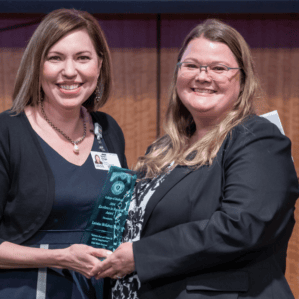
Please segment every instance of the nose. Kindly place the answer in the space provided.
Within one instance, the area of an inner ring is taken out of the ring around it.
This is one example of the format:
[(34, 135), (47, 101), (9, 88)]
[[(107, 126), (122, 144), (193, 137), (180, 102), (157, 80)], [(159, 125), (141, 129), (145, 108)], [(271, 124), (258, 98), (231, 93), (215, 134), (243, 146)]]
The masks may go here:
[(211, 77), (209, 76), (207, 66), (200, 66), (200, 67), (196, 75), (195, 79), (201, 81), (205, 81), (209, 82), (211, 81)]
[(73, 77), (77, 75), (77, 71), (75, 61), (74, 63), (73, 59), (69, 59), (65, 60), (64, 66), (62, 72), (63, 75), (67, 77)]

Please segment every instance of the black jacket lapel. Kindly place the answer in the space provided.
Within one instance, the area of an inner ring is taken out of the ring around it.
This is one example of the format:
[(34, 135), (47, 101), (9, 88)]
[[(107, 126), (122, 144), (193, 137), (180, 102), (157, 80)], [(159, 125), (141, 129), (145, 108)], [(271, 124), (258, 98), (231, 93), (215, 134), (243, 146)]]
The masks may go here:
[(166, 177), (165, 181), (159, 186), (150, 199), (146, 207), (145, 212), (141, 235), (142, 236), (147, 223), (151, 215), (151, 214), (155, 207), (158, 203), (165, 195), (169, 190), (186, 176), (193, 171), (191, 171), (191, 170), (186, 167), (181, 166), (177, 166), (176, 168), (172, 170), (170, 174)]

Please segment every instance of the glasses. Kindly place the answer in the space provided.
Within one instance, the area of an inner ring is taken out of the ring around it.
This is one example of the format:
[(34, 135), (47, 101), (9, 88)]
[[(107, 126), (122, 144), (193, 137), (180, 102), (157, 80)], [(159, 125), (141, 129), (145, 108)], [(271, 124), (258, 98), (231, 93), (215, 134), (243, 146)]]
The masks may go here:
[(225, 65), (217, 63), (213, 63), (205, 66), (196, 64), (192, 62), (181, 62), (177, 63), (179, 69), (180, 67), (181, 75), (185, 78), (189, 79), (193, 78), (201, 72), (202, 68), (204, 68), (206, 72), (208, 77), (217, 82), (226, 82), (229, 78), (229, 71), (232, 70), (241, 70), (241, 68), (235, 68), (229, 67)]

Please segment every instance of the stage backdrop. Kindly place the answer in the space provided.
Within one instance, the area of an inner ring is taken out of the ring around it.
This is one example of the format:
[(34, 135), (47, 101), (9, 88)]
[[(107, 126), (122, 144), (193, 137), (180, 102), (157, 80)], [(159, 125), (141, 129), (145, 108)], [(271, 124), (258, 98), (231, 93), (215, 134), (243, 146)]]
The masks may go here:
[[(176, 57), (181, 44), (187, 33), (200, 22), (209, 17), (218, 18), (235, 27), (244, 37), (251, 47), (256, 66), (265, 95), (258, 102), (257, 108), (258, 115), (277, 109), (285, 132), (292, 142), (292, 152), (297, 172), (299, 173), (299, 75), (298, 69), (299, 61), (299, 24), (298, 15), (293, 14), (273, 15), (255, 15), (251, 14), (235, 15), (193, 15), (189, 14), (181, 15), (141, 15), (95, 15), (105, 32), (112, 55), (114, 83), (113, 92), (110, 100), (102, 110), (114, 117), (122, 127), (126, 140), (126, 153), (129, 166), (133, 166), (136, 162), (138, 156), (144, 154), (147, 147), (155, 138), (163, 133), (162, 125), (167, 103), (169, 86), (176, 61)], [(43, 14), (0, 14), (0, 111), (8, 109), (11, 105), (11, 97), (16, 73), (25, 47)], [(297, 224), (289, 245), (286, 275), (295, 297), (299, 299), (299, 228)], [(298, 223), (299, 217), (298, 210), (296, 216)]]

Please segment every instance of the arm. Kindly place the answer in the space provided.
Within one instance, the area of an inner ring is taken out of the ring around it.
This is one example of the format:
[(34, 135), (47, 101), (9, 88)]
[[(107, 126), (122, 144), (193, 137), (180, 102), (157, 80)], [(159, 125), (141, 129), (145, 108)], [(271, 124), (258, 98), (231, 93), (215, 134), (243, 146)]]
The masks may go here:
[[(13, 143), (5, 122), (0, 122), (0, 210), (0, 249), (0, 268), (4, 269), (19, 268), (53, 267), (60, 268), (66, 268), (77, 271), (88, 277), (92, 276), (98, 272), (97, 267), (101, 264), (96, 256), (107, 256), (108, 251), (99, 249), (95, 249), (84, 245), (73, 245), (66, 249), (54, 250), (50, 250), (21, 246), (7, 241), (12, 239), (18, 240), (20, 235), (25, 234), (24, 231), (29, 231), (28, 226), (23, 227), (24, 222), (20, 221), (20, 217), (24, 217), (24, 211), (26, 211), (25, 217), (29, 218), (27, 222), (32, 223), (37, 218), (39, 209), (35, 210), (30, 209), (28, 205), (36, 206), (36, 201), (32, 200), (32, 191), (27, 184), (20, 183), (20, 176), (30, 179), (32, 173), (36, 175), (30, 185), (35, 190), (43, 189), (36, 178), (36, 176), (41, 176), (45, 173), (39, 168), (33, 168), (30, 162), (34, 162), (37, 157), (36, 152), (32, 153), (33, 147), (26, 148), (25, 153), (30, 152), (30, 155), (20, 157), (19, 143)], [(42, 206), (45, 200), (44, 195), (50, 192), (46, 187), (44, 193), (37, 193), (34, 199), (42, 198), (44, 200), (39, 202)], [(20, 164), (15, 162), (14, 157), (18, 157), (18, 162), (21, 160), (30, 163), (20, 168)], [(24, 197), (18, 197), (18, 191), (21, 185), (23, 188), (19, 192), (24, 193)], [(10, 231), (5, 234), (3, 228), (12, 227)], [(25, 128), (21, 133), (26, 134)], [(34, 159), (30, 160), (33, 154)], [(13, 235), (8, 233), (13, 231)], [(31, 166), (31, 169), (27, 168)]]
[(100, 265), (100, 260), (96, 257), (107, 257), (110, 252), (103, 249), (96, 249), (87, 245), (76, 244), (64, 249), (58, 249), (52, 250), (28, 247), (15, 244), (8, 242), (3, 242), (0, 246), (0, 268), (4, 269), (27, 268), (38, 268), (42, 267), (65, 268), (76, 271), (82, 274), (87, 278), (91, 278), (99, 272), (98, 268)]

